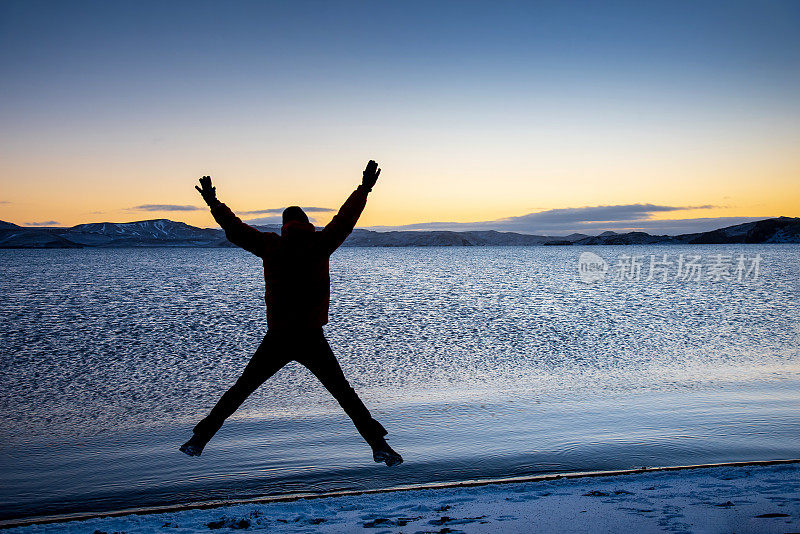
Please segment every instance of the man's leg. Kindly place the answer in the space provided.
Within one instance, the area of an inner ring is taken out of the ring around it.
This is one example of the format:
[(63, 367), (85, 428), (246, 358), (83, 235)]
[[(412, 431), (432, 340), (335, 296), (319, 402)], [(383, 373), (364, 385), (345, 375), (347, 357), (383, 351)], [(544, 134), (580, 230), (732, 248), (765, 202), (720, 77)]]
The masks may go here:
[(289, 361), (280, 338), (272, 333), (268, 332), (255, 353), (234, 385), (226, 391), (207, 416), (194, 427), (192, 439), (181, 447), (182, 451), (190, 455), (200, 455), (204, 446), (221, 427), (226, 419), (235, 412), (246, 399), (251, 394), (264, 382), (278, 371)]
[(386, 462), (388, 466), (402, 463), (402, 458), (388, 446), (384, 438), (387, 432), (381, 424), (373, 418), (368, 410), (346, 379), (336, 358), (323, 334), (321, 329), (308, 337), (308, 346), (296, 356), (296, 360), (307, 368), (314, 374), (337, 401), (351, 419), (362, 436), (373, 449), (374, 457), (376, 462)]

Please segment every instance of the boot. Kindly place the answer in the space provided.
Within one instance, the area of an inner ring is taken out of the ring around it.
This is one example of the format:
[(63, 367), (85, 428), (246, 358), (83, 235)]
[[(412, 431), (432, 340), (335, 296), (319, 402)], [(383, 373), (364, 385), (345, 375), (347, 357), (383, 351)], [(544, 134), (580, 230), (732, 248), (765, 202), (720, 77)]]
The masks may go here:
[(401, 456), (389, 446), (385, 439), (381, 438), (381, 439), (372, 444), (373, 458), (376, 463), (384, 463), (389, 467), (400, 464), (404, 461)]
[(185, 443), (179, 448), (180, 451), (190, 456), (200, 456), (207, 441), (202, 440), (195, 434)]

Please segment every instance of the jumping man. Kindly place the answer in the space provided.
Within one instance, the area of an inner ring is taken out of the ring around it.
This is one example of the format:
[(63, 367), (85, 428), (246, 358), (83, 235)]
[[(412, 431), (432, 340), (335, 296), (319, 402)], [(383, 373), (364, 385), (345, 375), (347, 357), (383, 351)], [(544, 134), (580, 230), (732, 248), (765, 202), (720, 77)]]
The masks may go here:
[(370, 160), (363, 174), (362, 184), (353, 192), (327, 226), (318, 232), (298, 205), (289, 207), (283, 211), (281, 234), (260, 231), (244, 223), (224, 204), (219, 201), (209, 176), (201, 177), (198, 190), (230, 242), (260, 257), (263, 261), (266, 288), (265, 295), (268, 331), (238, 380), (221, 398), (208, 415), (194, 427), (192, 438), (179, 448), (189, 456), (200, 456), (204, 447), (225, 421), (258, 387), (290, 361), (294, 360), (308, 368), (334, 397), (352, 420), (360, 434), (372, 448), (374, 461), (391, 466), (402, 463), (402, 457), (389, 446), (385, 439), (387, 432), (379, 422), (375, 420), (347, 381), (323, 333), (323, 325), (327, 324), (330, 293), (329, 257), (344, 241), (352, 231), (365, 206), (368, 195), (381, 173), (375, 161)]

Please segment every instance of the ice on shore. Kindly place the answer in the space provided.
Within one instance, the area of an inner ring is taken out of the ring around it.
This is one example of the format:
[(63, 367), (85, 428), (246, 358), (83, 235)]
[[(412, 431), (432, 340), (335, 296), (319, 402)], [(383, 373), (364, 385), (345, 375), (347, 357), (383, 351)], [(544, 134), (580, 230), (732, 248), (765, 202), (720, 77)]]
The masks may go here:
[(9, 532), (155, 533), (270, 531), (275, 532), (364, 532), (403, 533), (426, 532), (449, 533), (461, 532), (514, 533), (543, 532), (720, 532), (755, 533), (800, 531), (800, 464), (766, 466), (724, 467), (639, 473), (626, 475), (578, 478), (454, 488), (429, 489), (231, 506), (200, 510), (128, 516), (19, 527)]

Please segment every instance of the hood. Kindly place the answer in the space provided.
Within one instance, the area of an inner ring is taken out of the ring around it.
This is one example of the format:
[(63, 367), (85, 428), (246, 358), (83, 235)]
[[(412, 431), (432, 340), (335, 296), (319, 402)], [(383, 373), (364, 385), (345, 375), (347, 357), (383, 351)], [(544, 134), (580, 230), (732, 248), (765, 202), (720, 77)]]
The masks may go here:
[(315, 226), (309, 222), (293, 220), (284, 224), (281, 228), (281, 236), (291, 238), (291, 237), (310, 234), (315, 232)]

